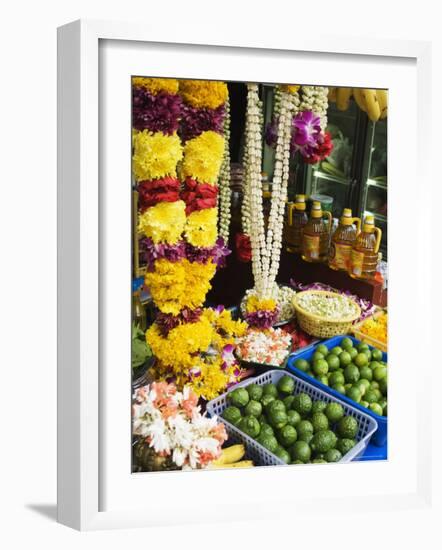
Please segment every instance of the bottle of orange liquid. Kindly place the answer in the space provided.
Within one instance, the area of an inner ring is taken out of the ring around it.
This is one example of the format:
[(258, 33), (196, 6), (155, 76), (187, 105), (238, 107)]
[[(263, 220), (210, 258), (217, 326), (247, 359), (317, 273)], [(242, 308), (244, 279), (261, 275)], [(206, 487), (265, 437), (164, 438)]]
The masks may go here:
[(308, 217), (306, 211), (305, 195), (296, 195), (295, 199), (295, 203), (288, 204), (288, 217), (285, 230), (286, 250), (292, 253), (300, 253), (302, 248), (302, 238), (303, 230), (308, 221)]
[[(302, 257), (305, 261), (312, 262), (323, 262), (327, 261), (329, 248), (330, 234), (332, 223), (332, 217), (331, 213), (327, 211), (323, 212), (319, 201), (313, 201), (309, 219), (303, 230), (302, 245)], [(323, 219), (324, 214), (328, 220), (327, 226)]]
[(349, 270), (348, 272), (351, 277), (361, 279), (370, 279), (374, 278), (376, 273), (378, 260), (378, 255), (382, 232), (380, 228), (375, 227), (374, 223), (374, 219), (371, 215), (365, 218), (362, 230), (356, 238), (351, 254)]
[(329, 257), (329, 267), (335, 270), (343, 270), (348, 271), (352, 248), (358, 233), (360, 232), (361, 224), (360, 218), (352, 217), (352, 213), (351, 209), (345, 208), (339, 221), (339, 224), (331, 238)]

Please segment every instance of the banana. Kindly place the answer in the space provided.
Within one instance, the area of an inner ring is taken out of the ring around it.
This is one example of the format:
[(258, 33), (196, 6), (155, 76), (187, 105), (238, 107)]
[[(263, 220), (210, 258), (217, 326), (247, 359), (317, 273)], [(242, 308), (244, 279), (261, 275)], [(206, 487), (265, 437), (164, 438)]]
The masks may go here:
[(357, 104), (362, 111), (366, 112), (367, 110), (366, 104), (362, 94), (362, 89), (358, 88), (353, 88), (353, 97), (354, 97)]
[(253, 461), (249, 460), (244, 460), (231, 464), (227, 464), (226, 466), (230, 468), (246, 468), (253, 467), (254, 465)]
[(349, 100), (351, 96), (352, 92), (352, 88), (344, 87), (339, 87), (338, 89), (337, 87), (336, 98), (336, 102), (337, 108), (341, 111), (345, 111), (348, 109), (349, 105)]
[(388, 111), (388, 90), (382, 89), (378, 89), (380, 90), (376, 90), (376, 96), (378, 100), (380, 111), (380, 119), (383, 119), (387, 117)]
[(245, 454), (245, 447), (241, 444), (236, 444), (238, 445), (233, 445), (229, 447), (222, 449), (221, 456), (216, 460), (212, 462), (213, 465), (218, 466), (236, 463), (242, 459)]
[(336, 102), (337, 90), (337, 88), (335, 87), (331, 87), (329, 88), (328, 97), (328, 101), (331, 102)]
[(376, 90), (372, 89), (362, 89), (362, 94), (364, 98), (367, 109), (367, 114), (370, 120), (374, 122), (378, 121), (381, 113), (379, 104), (376, 95)]

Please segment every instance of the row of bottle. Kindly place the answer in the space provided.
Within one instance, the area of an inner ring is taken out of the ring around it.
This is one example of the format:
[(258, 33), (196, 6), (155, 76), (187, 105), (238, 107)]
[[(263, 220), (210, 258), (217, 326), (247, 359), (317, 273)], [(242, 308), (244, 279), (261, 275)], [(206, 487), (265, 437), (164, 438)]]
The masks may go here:
[[(336, 229), (330, 239), (332, 227), (332, 217), (330, 212), (322, 210), (320, 202), (313, 201), (309, 218), (306, 214), (305, 195), (297, 195), (295, 203), (289, 204), (286, 231), (287, 250), (291, 252), (300, 253), (305, 261), (312, 262), (327, 262), (332, 269), (347, 271), (353, 278), (369, 279), (374, 277), (377, 269), (379, 247), (382, 234), (380, 229), (375, 227), (373, 216), (367, 216), (361, 229), (361, 219), (352, 216), (352, 210), (345, 208)], [(323, 220), (327, 217), (327, 223)]]

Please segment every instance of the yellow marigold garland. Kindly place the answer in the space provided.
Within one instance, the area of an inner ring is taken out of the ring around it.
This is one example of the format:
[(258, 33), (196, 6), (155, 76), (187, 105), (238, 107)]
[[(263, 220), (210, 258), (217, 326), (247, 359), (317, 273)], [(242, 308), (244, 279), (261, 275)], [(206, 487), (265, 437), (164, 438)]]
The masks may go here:
[(275, 300), (271, 299), (260, 299), (255, 295), (251, 295), (247, 300), (246, 305), (246, 309), (247, 313), (252, 313), (258, 311), (266, 310), (270, 311), (274, 311), (277, 305)]
[(280, 87), (281, 91), (292, 94), (294, 94), (298, 91), (301, 86), (299, 85), (290, 85), (286, 84), (288, 85), (280, 85)]
[(215, 208), (206, 209), (192, 212), (187, 218), (185, 229), (185, 235), (189, 243), (195, 246), (204, 247), (214, 246), (217, 238), (217, 209)]
[(149, 290), (156, 305), (162, 312), (177, 315), (182, 308), (182, 300), (184, 295), (186, 295), (186, 275), (184, 267), (180, 262), (171, 262), (164, 259), (160, 259), (155, 262), (155, 267), (154, 271), (145, 273), (145, 283)]
[(149, 90), (151, 93), (156, 94), (163, 91), (171, 94), (175, 94), (178, 92), (179, 86), (178, 80), (174, 79), (151, 78), (141, 77), (133, 77), (132, 82), (133, 86), (143, 87)]
[(172, 244), (176, 244), (180, 238), (186, 224), (185, 205), (184, 201), (176, 201), (174, 202), (161, 202), (149, 208), (143, 213), (139, 215), (139, 219), (138, 228), (139, 232), (152, 239), (155, 244), (162, 242)]
[(206, 295), (211, 288), (210, 280), (212, 279), (216, 271), (216, 264), (210, 260), (204, 264), (197, 262), (189, 262), (186, 258), (182, 262), (183, 268), (185, 272), (185, 291), (181, 299), (182, 307), (187, 307), (194, 309), (203, 305)]
[(201, 183), (210, 183), (214, 184), (217, 182), (224, 152), (224, 138), (216, 132), (211, 131), (207, 131), (194, 138), (186, 142), (184, 149), (184, 158), (182, 166), (182, 175), (185, 177), (190, 177), (197, 180)]
[(183, 150), (179, 136), (175, 133), (171, 135), (165, 135), (160, 132), (152, 133), (144, 129), (141, 133), (137, 131), (133, 132), (133, 147), (134, 149), (132, 166), (134, 175), (137, 181), (150, 180), (157, 179), (166, 176), (176, 176), (176, 166), (183, 156)]
[(227, 84), (223, 82), (198, 80), (182, 80), (179, 84), (179, 91), (185, 102), (196, 108), (206, 108), (215, 109), (226, 102), (228, 95), (228, 91)]

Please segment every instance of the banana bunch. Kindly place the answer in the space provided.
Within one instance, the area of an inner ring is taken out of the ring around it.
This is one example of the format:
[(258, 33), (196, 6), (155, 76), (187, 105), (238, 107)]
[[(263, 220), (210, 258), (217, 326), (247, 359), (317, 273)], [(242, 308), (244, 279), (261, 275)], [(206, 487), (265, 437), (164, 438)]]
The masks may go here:
[(350, 98), (353, 96), (360, 109), (367, 113), (370, 120), (374, 122), (386, 118), (388, 114), (388, 91), (383, 89), (347, 88), (349, 87), (330, 87), (328, 96), (329, 102), (335, 102), (338, 109), (342, 111), (348, 110)]
[(235, 468), (244, 468), (253, 467), (254, 465), (253, 461), (249, 460), (241, 460), (245, 454), (245, 449), (244, 445), (240, 444), (236, 444), (226, 448), (222, 449), (221, 456), (210, 464), (209, 468), (212, 469)]

